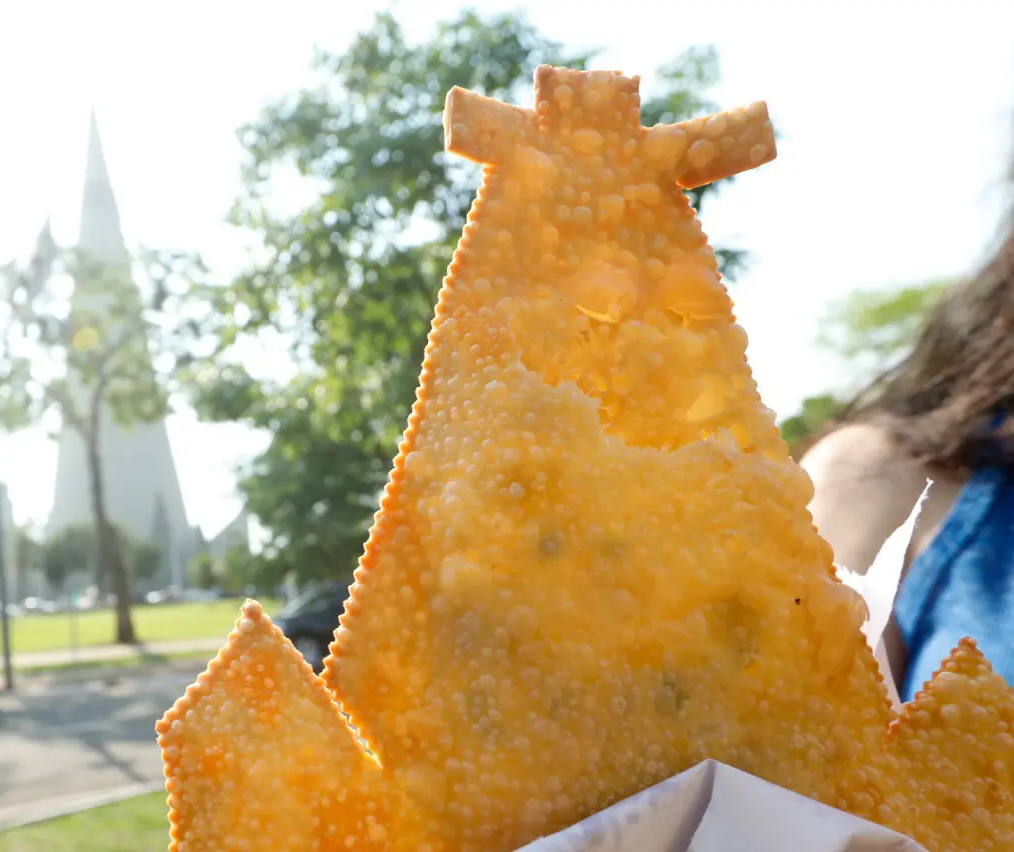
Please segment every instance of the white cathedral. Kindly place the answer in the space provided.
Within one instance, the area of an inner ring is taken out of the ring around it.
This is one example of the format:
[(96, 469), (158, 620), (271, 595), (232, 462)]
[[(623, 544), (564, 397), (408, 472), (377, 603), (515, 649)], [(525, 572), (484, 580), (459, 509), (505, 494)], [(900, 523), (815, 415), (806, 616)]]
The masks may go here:
[[(138, 424), (125, 428), (116, 423), (108, 411), (101, 411), (100, 452), (108, 515), (112, 523), (136, 540), (152, 543), (161, 553), (161, 569), (148, 580), (134, 579), (134, 593), (169, 588), (186, 589), (189, 565), (199, 553), (208, 553), (214, 559), (224, 559), (230, 548), (249, 548), (248, 517), (244, 510), (209, 542), (188, 519), (165, 420)], [(103, 263), (114, 264), (128, 255), (94, 113), (91, 117), (78, 246)], [(57, 469), (52, 510), (45, 530), (47, 537), (73, 526), (92, 525), (89, 479), (84, 442), (75, 430), (65, 426), (59, 436)], [(44, 584), (38, 572), (18, 571), (12, 563), (16, 557), (11, 547), (12, 528), (5, 523), (7, 586), (12, 601), (35, 595), (45, 596)], [(92, 571), (85, 569), (68, 579), (64, 590), (78, 593), (93, 582)], [(0, 487), (0, 523), (6, 500)]]

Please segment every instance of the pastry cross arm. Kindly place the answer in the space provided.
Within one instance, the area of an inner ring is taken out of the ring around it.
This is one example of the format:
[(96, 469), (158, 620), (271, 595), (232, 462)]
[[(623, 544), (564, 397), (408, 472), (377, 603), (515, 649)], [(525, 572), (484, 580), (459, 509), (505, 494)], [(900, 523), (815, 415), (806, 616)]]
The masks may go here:
[(658, 125), (645, 131), (646, 147), (651, 147), (653, 137), (671, 134), (679, 139), (678, 146), (683, 152), (676, 167), (676, 180), (684, 189), (693, 189), (763, 165), (775, 159), (777, 153), (774, 132), (765, 101), (761, 101), (707, 118), (698, 118), (672, 125)]
[(504, 161), (512, 144), (536, 127), (534, 112), (509, 105), (459, 87), (454, 87), (448, 92), (445, 103), (444, 120), (445, 146), (448, 151), (475, 162), (491, 165), (499, 165)]
[(726, 178), (772, 161), (776, 156), (775, 136), (766, 105), (763, 101), (703, 118), (645, 128), (640, 126), (639, 78), (627, 78), (613, 72), (576, 72), (541, 65), (536, 74), (536, 110), (522, 109), (455, 86), (447, 95), (444, 116), (445, 143), (448, 151), (478, 163), (496, 166), (506, 163), (514, 149), (524, 143), (538, 145), (539, 134), (553, 134), (582, 154), (597, 154), (595, 130), (609, 128), (610, 132), (634, 142), (628, 153), (638, 152), (648, 166), (671, 174), (680, 187), (691, 189)]

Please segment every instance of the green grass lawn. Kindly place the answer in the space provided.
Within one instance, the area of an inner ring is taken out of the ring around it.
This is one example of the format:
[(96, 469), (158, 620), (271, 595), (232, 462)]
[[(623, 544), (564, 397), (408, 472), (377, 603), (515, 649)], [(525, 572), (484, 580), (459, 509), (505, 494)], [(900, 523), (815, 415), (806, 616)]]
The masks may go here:
[(63, 663), (52, 665), (43, 665), (15, 666), (16, 673), (22, 676), (34, 676), (60, 673), (71, 670), (77, 673), (86, 671), (100, 675), (107, 674), (111, 675), (123, 669), (142, 668), (149, 668), (177, 663), (190, 663), (207, 662), (215, 656), (216, 651), (189, 651), (165, 654), (143, 652), (139, 650), (129, 656), (98, 660), (78, 660), (71, 663)]
[(166, 797), (165, 793), (158, 792), (46, 822), (0, 833), (0, 852), (165, 852), (169, 844)]
[[(242, 600), (138, 606), (134, 610), (134, 622), (139, 638), (145, 642), (160, 642), (210, 638), (220, 638), (224, 640), (236, 621)], [(105, 645), (113, 642), (115, 633), (115, 615), (112, 610), (104, 609), (71, 614), (27, 615), (11, 619), (12, 649), (15, 653), (23, 653), (70, 649), (75, 630), (78, 647)], [(261, 601), (269, 613), (276, 611), (278, 602), (271, 600)]]

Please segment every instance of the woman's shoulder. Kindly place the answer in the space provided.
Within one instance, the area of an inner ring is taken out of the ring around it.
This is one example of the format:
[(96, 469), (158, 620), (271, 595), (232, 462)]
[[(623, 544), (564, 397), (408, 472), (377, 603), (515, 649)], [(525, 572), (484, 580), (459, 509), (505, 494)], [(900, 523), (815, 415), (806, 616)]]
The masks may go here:
[(841, 426), (818, 441), (804, 456), (800, 463), (813, 481), (814, 495), (810, 507), (814, 522), (835, 551), (838, 561), (854, 571), (865, 572), (890, 534), (905, 521), (926, 485), (927, 472), (924, 466), (911, 457), (887, 429), (876, 423), (861, 422)]
[(896, 477), (898, 473), (916, 475), (922, 472), (922, 466), (912, 459), (887, 428), (879, 424), (867, 422), (845, 424), (830, 432), (812, 445), (801, 460), (801, 464), (815, 482), (828, 480), (847, 482), (853, 485)]

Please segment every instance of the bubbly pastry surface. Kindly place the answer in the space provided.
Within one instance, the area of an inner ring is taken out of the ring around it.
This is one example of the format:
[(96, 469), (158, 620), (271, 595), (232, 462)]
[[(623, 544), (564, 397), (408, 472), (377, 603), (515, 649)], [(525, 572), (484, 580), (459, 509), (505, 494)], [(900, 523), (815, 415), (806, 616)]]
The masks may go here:
[(678, 182), (696, 183), (740, 171), (774, 156), (773, 137), (764, 104), (681, 125), (641, 128), (637, 79), (543, 68), (536, 75), (536, 111), (518, 110), (461, 90), (451, 91), (445, 118), (450, 150), (487, 163), (484, 181), (440, 296), (416, 406), (324, 676), (382, 761), (436, 819), (450, 849), (511, 850), (711, 756), (832, 804), (848, 804), (850, 767), (869, 763), (890, 718), (883, 686), (860, 632), (863, 604), (832, 576), (830, 551), (813, 530), (807, 511), (810, 481), (790, 459), (769, 411), (762, 405), (745, 359), (746, 335), (735, 321), (711, 248)]
[(974, 852), (978, 850), (1014, 850), (1014, 694), (1004, 679), (994, 671), (972, 640), (965, 639), (949, 656), (932, 680), (902, 711), (890, 734), (887, 749), (891, 767), (904, 782), (904, 810), (892, 815), (888, 823), (935, 852)]
[(225, 648), (158, 724), (157, 733), (164, 760), (172, 840), (169, 852), (258, 852), (335, 852), (352, 849), (373, 852), (389, 849), (393, 799), (376, 763), (363, 752), (320, 680), (255, 601), (247, 601)]
[(865, 605), (833, 575), (832, 553), (810, 524), (811, 482), (790, 458), (746, 364), (746, 343), (704, 234), (681, 189), (734, 174), (775, 157), (773, 134), (764, 104), (672, 126), (640, 127), (637, 78), (543, 67), (536, 72), (536, 109), (524, 111), (456, 88), (448, 96), (445, 125), (449, 150), (486, 164), (483, 183), (439, 298), (415, 406), (321, 681), (255, 603), (248, 602), (225, 649), (159, 724), (175, 852), (337, 850), (412, 852), (510, 852), (710, 757), (900, 831), (936, 852), (1014, 850), (1014, 694), (966, 640), (919, 697), (894, 720), (877, 666), (861, 632)]

